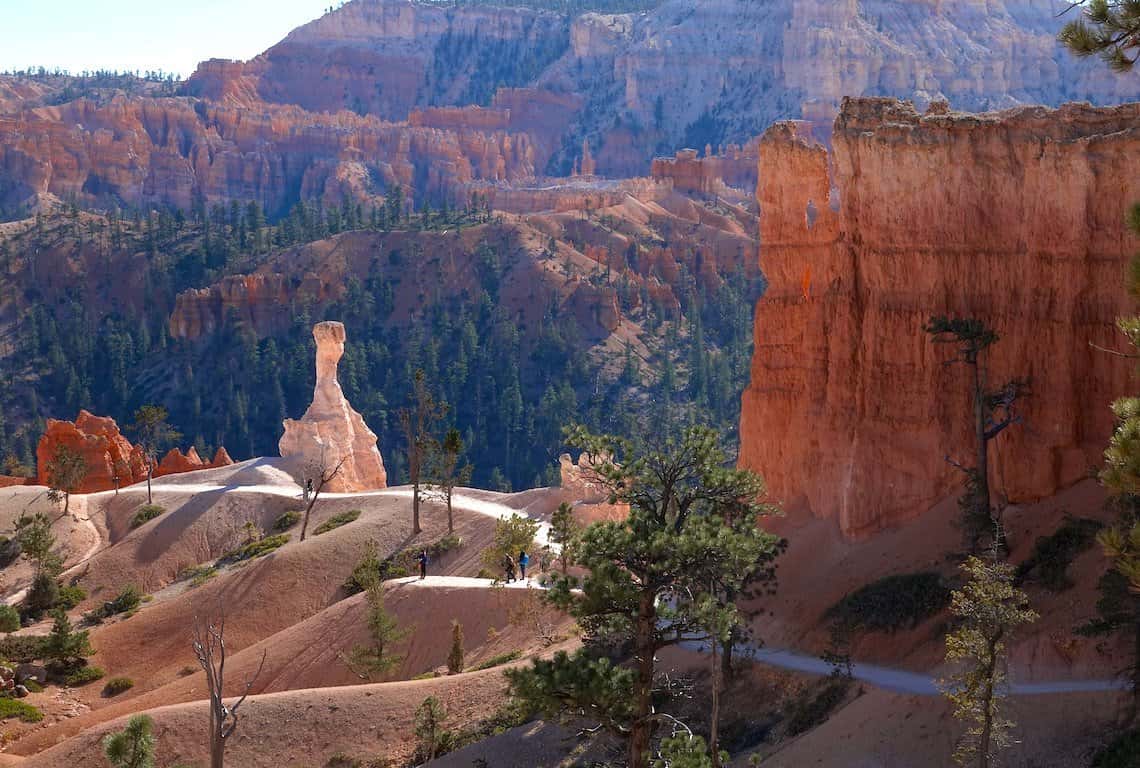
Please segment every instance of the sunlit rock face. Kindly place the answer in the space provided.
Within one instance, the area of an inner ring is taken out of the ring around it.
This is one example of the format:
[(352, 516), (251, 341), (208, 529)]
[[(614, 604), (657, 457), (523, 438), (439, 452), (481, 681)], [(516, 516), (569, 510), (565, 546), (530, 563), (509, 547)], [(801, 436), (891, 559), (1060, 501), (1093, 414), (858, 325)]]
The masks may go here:
[(313, 333), (316, 344), (316, 383), (312, 402), (301, 420), (284, 420), (284, 433), (279, 443), (279, 452), (297, 475), (306, 478), (317, 473), (312, 469), (322, 467), (329, 472), (339, 464), (341, 468), (323, 489), (334, 492), (348, 492), (381, 489), (386, 487), (386, 473), (377, 445), (377, 438), (345, 398), (337, 378), (337, 365), (343, 354), (346, 335), (344, 325), (338, 322), (321, 322), (314, 326)]
[(1124, 286), (1125, 267), (1140, 245), (1124, 226), (1126, 209), (1140, 197), (1140, 103), (1105, 109), (1071, 104), (1055, 110), (1038, 107), (983, 114), (953, 113), (939, 106), (922, 115), (908, 104), (888, 99), (847, 100), (835, 123), (831, 155), (796, 123), (777, 124), (764, 137), (760, 150), (761, 264), (770, 286), (757, 305), (751, 382), (742, 400), (741, 464), (764, 475), (774, 496), (792, 508), (835, 520), (847, 536), (865, 536), (919, 514), (941, 499), (959, 492), (962, 476), (944, 457), (972, 464), (971, 398), (965, 367), (945, 364), (953, 352), (932, 342), (922, 327), (933, 314), (980, 317), (1002, 336), (985, 361), (993, 385), (1015, 377), (1028, 378), (1031, 392), (1018, 406), (1022, 420), (991, 443), (991, 483), (997, 494), (1015, 503), (1045, 497), (1087, 476), (1099, 463), (1114, 421), (1107, 404), (1134, 388), (1132, 362), (1093, 348), (1119, 346), (1115, 319), (1135, 312)]

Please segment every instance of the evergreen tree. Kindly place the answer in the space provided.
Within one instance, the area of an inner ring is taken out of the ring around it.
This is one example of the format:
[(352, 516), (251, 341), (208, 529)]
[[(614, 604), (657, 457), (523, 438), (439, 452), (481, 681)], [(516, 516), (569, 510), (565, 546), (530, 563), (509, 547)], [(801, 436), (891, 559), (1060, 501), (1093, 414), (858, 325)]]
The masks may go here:
[(447, 662), (448, 670), (449, 674), (458, 674), (462, 672), (464, 668), (464, 639), (462, 625), (457, 621), (452, 621), (452, 643)]
[[(590, 572), (576, 593), (576, 579), (556, 576), (548, 599), (573, 613), (588, 640), (587, 647), (570, 656), (562, 652), (550, 661), (535, 661), (530, 668), (508, 671), (513, 696), (550, 716), (569, 715), (588, 717), (627, 740), (628, 767), (647, 768), (655, 727), (667, 718), (654, 709), (656, 655), (662, 648), (689, 640), (707, 640), (712, 626), (724, 627), (736, 621), (736, 607), (721, 603), (711, 586), (715, 580), (738, 587), (776, 543), (776, 538), (757, 527), (757, 517), (767, 511), (756, 500), (763, 487), (758, 477), (747, 471), (728, 468), (715, 431), (699, 427), (688, 428), (680, 439), (667, 439), (657, 449), (639, 448), (624, 439), (592, 435), (578, 426), (570, 432), (570, 441), (593, 457), (596, 480), (610, 490), (612, 501), (630, 504), (630, 513), (624, 521), (595, 523), (585, 530), (576, 549), (577, 563)], [(619, 647), (629, 644), (632, 668), (617, 666), (596, 655), (602, 646)]]
[(53, 502), (64, 501), (63, 514), (68, 514), (70, 495), (78, 489), (90, 471), (85, 459), (81, 453), (65, 445), (59, 445), (47, 464), (46, 473), (50, 484), (49, 497)]
[(147, 715), (136, 715), (131, 717), (124, 730), (108, 735), (103, 740), (104, 753), (113, 768), (154, 768), (155, 762), (156, 739), (153, 733), (153, 721)]
[(436, 756), (442, 744), (444, 735), (443, 724), (447, 717), (446, 711), (436, 697), (428, 697), (421, 704), (415, 713), (415, 735), (425, 763), (431, 762)]
[(558, 559), (563, 575), (567, 574), (569, 565), (574, 562), (573, 548), (582, 531), (582, 527), (575, 519), (572, 508), (568, 503), (562, 502), (552, 516), (550, 527), (550, 540), (559, 547)]
[(438, 403), (428, 388), (424, 370), (418, 369), (414, 375), (412, 398), (412, 406), (403, 408), (399, 412), (399, 419), (405, 441), (409, 480), (413, 487), (413, 536), (422, 532), (420, 523), (421, 481), (426, 460), (434, 449), (435, 439), (432, 434), (437, 424), (446, 414), (448, 407), (445, 403)]
[(454, 525), (452, 499), (454, 489), (469, 483), (473, 472), (473, 466), (469, 463), (460, 464), (460, 459), (465, 448), (459, 430), (451, 427), (442, 442), (434, 446), (429, 461), (432, 493), (442, 498), (446, 504), (449, 535), (454, 532)]
[(1126, 72), (1131, 71), (1140, 55), (1140, 3), (1135, 0), (1071, 0), (1074, 8), (1081, 7), (1081, 17), (1067, 23), (1060, 34), (1060, 40), (1075, 54), (1083, 57), (1098, 55), (1115, 71)]
[(996, 548), (994, 558), (988, 561), (972, 556), (961, 566), (968, 579), (962, 589), (953, 592), (951, 611), (961, 624), (946, 637), (946, 661), (959, 666), (959, 670), (951, 677), (945, 694), (954, 706), (954, 717), (967, 723), (967, 728), (954, 754), (955, 761), (961, 765), (973, 764), (985, 768), (995, 764), (997, 754), (1010, 744), (1009, 732), (1016, 724), (1002, 715), (1001, 703), (1005, 694), (1007, 643), (1017, 629), (1039, 617), (1029, 606), (1028, 596), (1014, 585), (1014, 568), (996, 559)]
[(1022, 380), (1010, 380), (994, 391), (988, 388), (986, 368), (982, 359), (984, 353), (999, 340), (999, 336), (981, 320), (974, 318), (933, 317), (924, 328), (935, 343), (955, 345), (959, 356), (953, 361), (965, 364), (970, 369), (976, 461), (972, 468), (951, 461), (966, 474), (966, 492), (960, 505), (963, 512), (962, 522), (971, 550), (976, 552), (983, 537), (991, 532), (999, 549), (1006, 547), (1002, 517), (1003, 509), (992, 506), (988, 474), (989, 443), (1008, 427), (1021, 419), (1016, 414), (1015, 403), (1026, 387)]
[(163, 406), (145, 405), (137, 409), (134, 415), (134, 428), (137, 444), (142, 448), (147, 466), (147, 482), (148, 504), (153, 503), (151, 488), (153, 473), (158, 463), (158, 452), (179, 438), (180, 434), (172, 428), (168, 422), (168, 412)]
[(64, 609), (58, 608), (52, 612), (53, 626), (44, 642), (42, 653), (45, 660), (61, 670), (71, 669), (93, 654), (87, 631), (75, 631)]
[(398, 620), (385, 608), (383, 582), (375, 575), (367, 584), (365, 598), (367, 609), (366, 622), (370, 638), (370, 644), (355, 646), (344, 660), (351, 670), (363, 679), (383, 678), (402, 661), (403, 657), (392, 653), (392, 647), (406, 638), (410, 631), (399, 627)]

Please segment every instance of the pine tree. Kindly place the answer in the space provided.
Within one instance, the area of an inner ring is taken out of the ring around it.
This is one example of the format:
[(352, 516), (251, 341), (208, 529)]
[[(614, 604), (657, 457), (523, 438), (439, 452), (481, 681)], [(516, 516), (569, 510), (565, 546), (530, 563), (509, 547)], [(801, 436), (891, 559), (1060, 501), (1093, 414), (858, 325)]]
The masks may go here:
[(148, 504), (153, 503), (151, 488), (152, 477), (158, 462), (158, 452), (166, 446), (179, 438), (180, 434), (172, 428), (168, 422), (168, 412), (163, 406), (145, 405), (135, 411), (133, 428), (136, 434), (136, 441), (143, 451), (147, 466), (147, 482)]
[(473, 472), (473, 465), (465, 463), (460, 467), (460, 459), (464, 450), (464, 444), (458, 429), (450, 428), (441, 443), (431, 446), (432, 450), (428, 461), (431, 484), (431, 493), (443, 499), (446, 505), (449, 535), (454, 532), (454, 522), (452, 500), (454, 489), (469, 483)]
[(366, 623), (368, 628), (370, 640), (369, 644), (354, 646), (347, 656), (341, 656), (351, 670), (361, 678), (371, 680), (375, 676), (380, 679), (385, 676), (401, 662), (403, 657), (392, 652), (392, 647), (407, 637), (410, 631), (400, 627), (397, 618), (388, 612), (384, 603), (384, 592), (383, 583), (377, 576), (373, 576), (367, 584), (365, 599), (367, 607)]
[(447, 404), (438, 402), (428, 388), (424, 371), (420, 369), (415, 372), (413, 379), (412, 406), (399, 409), (399, 421), (404, 435), (407, 454), (409, 480), (413, 487), (413, 535), (418, 534), (422, 531), (420, 523), (421, 481), (426, 459), (431, 455), (436, 439), (431, 435), (437, 424), (446, 415), (448, 408)]
[(1020, 421), (1015, 409), (1016, 401), (1026, 388), (1024, 382), (1018, 379), (1010, 380), (994, 391), (989, 389), (983, 355), (1000, 337), (981, 320), (974, 318), (952, 318), (932, 317), (924, 329), (935, 343), (955, 345), (959, 356), (952, 361), (964, 363), (970, 369), (976, 461), (972, 468), (947, 459), (966, 474), (966, 492), (961, 503), (963, 526), (972, 552), (976, 552), (984, 535), (993, 531), (997, 547), (1005, 549), (1002, 509), (992, 506), (989, 482), (989, 443), (1011, 425)]
[(147, 715), (136, 715), (131, 717), (123, 731), (107, 735), (103, 741), (104, 753), (113, 768), (155, 768), (155, 759), (156, 739), (153, 733), (153, 721)]
[(558, 559), (563, 575), (567, 574), (569, 565), (573, 562), (573, 547), (582, 530), (582, 526), (576, 522), (571, 505), (563, 501), (552, 515), (550, 527), (550, 540), (559, 547)]
[[(660, 649), (682, 642), (709, 639), (711, 627), (723, 628), (736, 621), (736, 607), (722, 604), (711, 586), (718, 581), (738, 588), (778, 541), (757, 526), (757, 517), (768, 511), (756, 501), (763, 487), (758, 477), (747, 471), (728, 468), (715, 431), (700, 427), (688, 428), (680, 439), (665, 439), (657, 449), (639, 448), (619, 438), (592, 435), (579, 426), (571, 430), (569, 441), (594, 457), (595, 480), (609, 489), (613, 500), (631, 505), (624, 521), (595, 523), (585, 530), (576, 549), (577, 563), (591, 573), (575, 592), (576, 579), (556, 576), (548, 596), (551, 602), (573, 613), (586, 637), (588, 646), (571, 656), (565, 653), (507, 673), (513, 695), (549, 716), (589, 713), (598, 725), (627, 740), (629, 768), (648, 768), (654, 728), (666, 718), (654, 708), (656, 657)], [(618, 647), (630, 645), (632, 667), (615, 666), (596, 652), (601, 646)]]
[(432, 761), (435, 757), (442, 743), (444, 734), (443, 723), (448, 715), (439, 700), (434, 697), (428, 697), (422, 703), (415, 713), (415, 734), (425, 763)]
[(1135, 0), (1073, 0), (1073, 7), (1082, 6), (1081, 18), (1068, 22), (1058, 37), (1074, 54), (1084, 57), (1098, 55), (1114, 70), (1120, 72), (1130, 72), (1140, 56), (1140, 3)]
[(63, 513), (68, 514), (70, 495), (78, 490), (90, 471), (84, 456), (77, 451), (65, 445), (59, 445), (47, 464), (46, 473), (50, 484), (49, 497), (53, 502), (64, 501)]
[(452, 643), (447, 662), (448, 670), (449, 674), (458, 674), (462, 672), (464, 668), (464, 639), (462, 625), (457, 621), (452, 621)]
[(961, 668), (949, 679), (945, 694), (954, 706), (954, 717), (967, 723), (967, 729), (953, 755), (959, 765), (975, 764), (980, 768), (990, 768), (1000, 751), (1009, 745), (1009, 732), (1016, 724), (1003, 716), (1001, 709), (1006, 679), (1007, 643), (1017, 628), (1036, 620), (1038, 616), (1029, 606), (1028, 596), (1014, 585), (1014, 567), (996, 559), (996, 548), (995, 557), (988, 561), (972, 556), (961, 566), (968, 579), (962, 589), (953, 592), (951, 612), (962, 623), (946, 637), (946, 661)]
[(42, 653), (45, 660), (64, 670), (70, 669), (87, 657), (93, 654), (87, 630), (75, 632), (65, 610), (56, 608), (52, 613), (53, 626), (44, 643)]

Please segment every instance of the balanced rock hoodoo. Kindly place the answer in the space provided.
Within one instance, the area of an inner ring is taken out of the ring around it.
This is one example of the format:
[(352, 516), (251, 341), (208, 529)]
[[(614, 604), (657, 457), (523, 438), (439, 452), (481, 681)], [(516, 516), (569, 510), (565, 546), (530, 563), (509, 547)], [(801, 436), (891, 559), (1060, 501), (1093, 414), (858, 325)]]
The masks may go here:
[(285, 419), (284, 433), (279, 442), (280, 453), (299, 476), (320, 466), (330, 472), (340, 463), (339, 472), (325, 485), (324, 491), (347, 492), (386, 488), (386, 473), (377, 445), (377, 437), (368, 427), (359, 413), (352, 409), (345, 397), (337, 378), (337, 365), (344, 352), (345, 328), (341, 322), (321, 322), (314, 326), (313, 333), (316, 343), (316, 382), (312, 404), (300, 420)]

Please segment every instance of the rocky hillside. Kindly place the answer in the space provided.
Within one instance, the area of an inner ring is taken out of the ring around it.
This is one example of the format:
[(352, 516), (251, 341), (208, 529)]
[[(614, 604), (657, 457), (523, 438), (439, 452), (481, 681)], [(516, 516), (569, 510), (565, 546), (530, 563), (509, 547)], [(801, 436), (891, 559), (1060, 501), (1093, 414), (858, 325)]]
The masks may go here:
[(974, 110), (1081, 99), (1108, 104), (1140, 96), (1137, 78), (1106, 78), (1094, 62), (1076, 62), (1055, 42), (1061, 0), (996, 0), (961, 2), (925, 0), (668, 0), (645, 12), (567, 14), (542, 10), (543, 3), (436, 3), (419, 0), (356, 0), (291, 33), (284, 41), (247, 63), (205, 62), (188, 84), (188, 93), (241, 104), (269, 101), (324, 111), (351, 110), (402, 122), (417, 108), (432, 105), (522, 106), (553, 94), (571, 97), (572, 114), (546, 172), (568, 173), (584, 137), (594, 146), (601, 174), (623, 176), (638, 174), (656, 151), (745, 141), (779, 118), (808, 117), (829, 125), (842, 96), (883, 95), (915, 99), (922, 108), (932, 99), (948, 98), (956, 107)]
[(865, 535), (919, 514), (960, 487), (962, 477), (943, 457), (969, 462), (972, 441), (969, 381), (963, 366), (945, 367), (952, 350), (932, 343), (922, 326), (934, 315), (978, 316), (1001, 336), (986, 360), (992, 386), (1016, 377), (1028, 380), (1029, 392), (1017, 408), (1022, 420), (996, 439), (995, 491), (1015, 503), (1047, 497), (1087, 476), (1099, 463), (1114, 421), (1107, 404), (1129, 390), (1132, 363), (1090, 346), (1119, 347), (1115, 320), (1134, 306), (1124, 287), (1125, 267), (1139, 245), (1124, 227), (1126, 207), (1140, 196), (1140, 104), (1100, 109), (1074, 104), (1055, 110), (1024, 108), (993, 114), (920, 113), (894, 100), (847, 100), (836, 124), (831, 155), (796, 124), (774, 125), (761, 143), (762, 264), (772, 286), (757, 306), (752, 382), (744, 397), (741, 427), (742, 463), (763, 472), (777, 497), (820, 516), (836, 519), (846, 535)]

